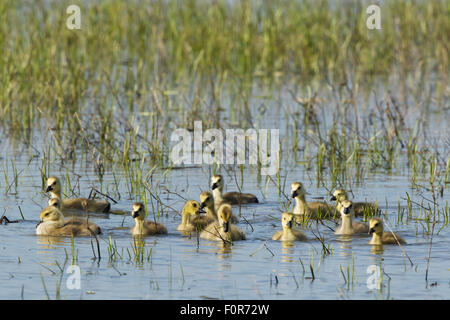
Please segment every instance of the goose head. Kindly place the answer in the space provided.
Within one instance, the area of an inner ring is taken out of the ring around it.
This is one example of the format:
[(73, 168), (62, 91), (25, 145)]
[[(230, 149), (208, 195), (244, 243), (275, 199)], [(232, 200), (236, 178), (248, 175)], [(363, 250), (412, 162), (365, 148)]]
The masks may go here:
[(61, 190), (61, 186), (59, 178), (55, 177), (56, 176), (52, 176), (47, 179), (47, 186), (45, 191), (48, 192), (50, 192), (58, 194)]
[(340, 202), (347, 199), (347, 194), (345, 190), (341, 189), (336, 189), (333, 193), (331, 199), (330, 197), (330, 201), (338, 201)]
[(213, 175), (211, 179), (211, 189), (214, 190), (217, 188), (217, 189), (222, 190), (223, 188), (223, 177), (220, 175)]
[(231, 206), (227, 204), (222, 204), (219, 209), (218, 212), (218, 218), (219, 224), (222, 228), (223, 227), (224, 232), (228, 232), (230, 229), (230, 220), (232, 213)]
[(371, 235), (374, 233), (378, 235), (383, 234), (383, 223), (381, 219), (379, 218), (371, 218), (369, 222), (369, 234)]

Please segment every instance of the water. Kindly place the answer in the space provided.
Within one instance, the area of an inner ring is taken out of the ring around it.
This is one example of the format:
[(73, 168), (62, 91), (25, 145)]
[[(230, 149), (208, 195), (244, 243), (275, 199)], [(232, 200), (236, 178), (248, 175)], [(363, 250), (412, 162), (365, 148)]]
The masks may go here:
[[(145, 255), (143, 264), (129, 259), (127, 248), (131, 252), (131, 237), (128, 229), (133, 225), (131, 216), (92, 214), (90, 219), (100, 225), (103, 231), (100, 240), (102, 260), (93, 260), (90, 238), (75, 238), (74, 246), (79, 258), (73, 263), (81, 269), (81, 288), (70, 290), (66, 283), (70, 275), (60, 271), (60, 266), (65, 272), (72, 261), (71, 238), (40, 237), (35, 235), (35, 226), (39, 218), (40, 206), (44, 206), (47, 198), (41, 188), (40, 159), (35, 157), (28, 166), (28, 156), (17, 156), (16, 167), (25, 171), (20, 176), (17, 193), (13, 187), (11, 193), (5, 194), (5, 185), (0, 186), (2, 206), (8, 218), (20, 222), (0, 226), (0, 275), (0, 299), (45, 299), (47, 290), (49, 298), (76, 299), (447, 299), (450, 293), (449, 236), (446, 227), (434, 238), (431, 256), (428, 287), (425, 281), (426, 260), (429, 248), (429, 238), (422, 234), (420, 224), (416, 235), (416, 222), (396, 223), (398, 199), (406, 197), (406, 191), (417, 201), (418, 197), (410, 188), (407, 177), (401, 169), (389, 175), (382, 173), (368, 176), (363, 187), (353, 187), (354, 199), (376, 201), (388, 213), (390, 224), (408, 243), (404, 248), (414, 265), (410, 263), (399, 246), (385, 246), (383, 252), (373, 252), (368, 236), (355, 236), (350, 239), (339, 238), (321, 224), (305, 231), (310, 241), (294, 243), (291, 247), (269, 239), (280, 227), (279, 222), (269, 216), (280, 217), (280, 202), (275, 184), (269, 183), (266, 193), (264, 181), (258, 183), (254, 170), (246, 168), (243, 189), (257, 195), (262, 203), (242, 207), (242, 214), (252, 226), (241, 220), (238, 226), (245, 231), (248, 240), (236, 242), (230, 247), (200, 239), (183, 236), (175, 230), (181, 219), (179, 215), (167, 209), (166, 215), (159, 220), (168, 227), (168, 236), (146, 237), (146, 250), (152, 249), (150, 261)], [(204, 167), (172, 171), (166, 180), (158, 171), (153, 180), (189, 199), (198, 199), (200, 191), (208, 188), (210, 174)], [(302, 181), (310, 194), (307, 199), (318, 196), (328, 197), (325, 189), (316, 187), (303, 168), (290, 168), (285, 191), (289, 195), (290, 182), (297, 180)], [(75, 171), (81, 174), (81, 195), (88, 196), (91, 184), (98, 187), (93, 171), (76, 166)], [(370, 289), (367, 284), (372, 274), (368, 273), (368, 266), (377, 265), (384, 270), (381, 289)], [(164, 203), (180, 211), (185, 201), (173, 193), (164, 193), (162, 187), (159, 195)], [(123, 179), (119, 188), (122, 197), (114, 209), (130, 210), (133, 199), (129, 199)], [(113, 261), (109, 261), (107, 245), (109, 235), (123, 257)], [(322, 257), (322, 245), (311, 232), (323, 234), (326, 244), (332, 247), (332, 254)], [(110, 171), (104, 175), (103, 186), (107, 189), (115, 182)], [(224, 175), (228, 192), (236, 189), (233, 177)], [(58, 172), (55, 165), (51, 174), (64, 175), (64, 171)], [(313, 267), (315, 279), (311, 278), (310, 263)], [(18, 205), (22, 209), (25, 221), (20, 216)], [(406, 207), (406, 200), (400, 199), (401, 206)], [(326, 222), (329, 227), (336, 228), (332, 222)], [(348, 267), (351, 278), (346, 280)], [(419, 207), (413, 206), (416, 214)], [(239, 213), (236, 206), (233, 213)], [(4, 166), (1, 176), (6, 173)], [(445, 198), (439, 202), (444, 205)]]

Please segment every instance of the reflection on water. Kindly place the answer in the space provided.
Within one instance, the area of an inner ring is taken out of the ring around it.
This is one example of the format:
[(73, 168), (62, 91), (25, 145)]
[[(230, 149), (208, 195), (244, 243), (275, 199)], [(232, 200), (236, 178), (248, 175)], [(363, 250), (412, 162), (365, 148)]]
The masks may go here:
[(382, 255), (384, 251), (384, 249), (383, 245), (371, 245), (371, 249), (370, 252), (375, 255)]
[[(251, 220), (252, 228), (246, 228), (247, 241), (239, 241), (232, 245), (197, 238), (196, 234), (184, 235), (175, 230), (180, 222), (180, 215), (170, 214), (160, 219), (167, 227), (169, 235), (158, 237), (133, 238), (129, 232), (132, 222), (120, 215), (90, 214), (89, 218), (99, 225), (104, 233), (99, 238), (102, 260), (94, 260), (90, 237), (74, 237), (75, 254), (82, 276), (81, 291), (67, 289), (64, 285), (68, 275), (64, 272), (62, 280), (61, 297), (71, 299), (140, 299), (147, 296), (153, 299), (190, 299), (194, 297), (238, 297), (242, 299), (335, 299), (340, 297), (337, 289), (344, 284), (343, 291), (345, 298), (373, 299), (400, 298), (448, 298), (450, 294), (448, 283), (448, 250), (449, 232), (441, 231), (433, 244), (430, 278), (440, 284), (428, 290), (423, 285), (426, 263), (423, 258), (428, 251), (427, 238), (416, 233), (414, 224), (397, 224), (396, 228), (411, 244), (406, 251), (415, 264), (413, 268), (405, 269), (405, 256), (399, 246), (372, 246), (368, 244), (369, 238), (361, 236), (336, 236), (332, 230), (318, 226), (332, 253), (323, 257), (321, 241), (297, 242), (282, 242), (269, 240), (279, 225), (271, 218), (281, 205), (275, 188), (268, 188), (263, 204), (242, 206), (242, 215)], [(48, 289), (60, 275), (55, 276), (42, 266), (59, 273), (58, 263), (62, 268), (68, 254), (67, 265), (72, 264), (72, 246), (70, 237), (36, 236), (34, 215), (37, 205), (47, 203), (43, 194), (34, 192), (32, 187), (41, 184), (40, 172), (36, 169), (36, 174), (23, 178), (23, 185), (30, 189), (19, 190), (20, 205), (26, 221), (1, 227), (0, 238), (0, 287), (0, 298), (20, 299), (20, 288), (24, 285), (24, 299), (45, 298), (40, 271), (42, 271)], [(385, 174), (368, 178), (371, 187), (354, 188), (355, 198), (368, 198), (397, 205), (399, 194), (405, 191), (408, 180), (403, 174), (391, 173), (389, 185), (385, 183)], [(204, 190), (208, 185), (210, 177), (200, 169), (173, 171), (167, 181), (167, 188), (182, 193), (185, 198), (198, 199), (199, 190)], [(384, 270), (381, 289), (368, 289), (366, 283), (372, 274), (366, 271), (372, 264)], [(251, 171), (245, 171), (244, 190), (258, 195), (261, 186)], [(302, 169), (293, 168), (292, 175), (308, 184), (311, 194), (320, 195), (326, 191), (314, 188)], [(348, 291), (339, 267), (349, 268), (351, 278), (354, 271), (356, 281)], [(186, 185), (185, 180), (188, 173), (200, 177), (197, 182), (190, 182), (189, 189), (177, 190), (178, 185)], [(163, 202), (178, 210), (184, 205), (184, 200), (167, 199), (162, 196)], [(114, 209), (119, 210), (129, 208), (133, 199), (121, 199)], [(3, 196), (4, 205), (13, 208), (19, 204), (14, 197)], [(8, 212), (9, 219), (21, 220), (19, 210)], [(104, 183), (114, 182), (114, 177), (105, 173)], [(309, 239), (316, 238), (309, 227), (305, 231)], [(119, 184), (120, 191), (126, 194), (126, 187)], [(229, 191), (233, 191), (233, 182), (228, 182)], [(237, 224), (244, 229), (247, 225), (242, 221)], [(110, 250), (116, 251), (110, 262)], [(311, 264), (316, 277), (312, 281)], [(50, 298), (55, 298), (54, 292), (49, 290)], [(90, 290), (96, 295), (85, 295)], [(17, 162), (18, 169), (25, 166)], [(98, 251), (93, 239), (94, 251)]]
[(281, 251), (282, 255), (281, 257), (281, 261), (286, 263), (290, 263), (294, 262), (293, 254), (294, 252), (294, 241), (282, 241), (282, 247)]
[(68, 241), (66, 239), (65, 237), (51, 236), (42, 235), (38, 235), (36, 236), (37, 242), (42, 249), (53, 249), (57, 248), (57, 245), (61, 245)]
[(346, 236), (342, 235), (338, 238), (339, 241), (337, 242), (341, 250), (339, 250), (340, 255), (343, 257), (351, 257), (352, 255), (353, 250), (351, 249), (353, 248), (352, 241), (352, 236), (344, 235)]

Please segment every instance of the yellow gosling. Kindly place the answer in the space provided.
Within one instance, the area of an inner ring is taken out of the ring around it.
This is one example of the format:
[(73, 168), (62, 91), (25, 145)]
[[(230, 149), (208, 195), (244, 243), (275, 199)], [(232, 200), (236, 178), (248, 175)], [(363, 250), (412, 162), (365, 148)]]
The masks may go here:
[(292, 226), (294, 218), (294, 215), (291, 213), (287, 213), (287, 212), (282, 214), (282, 220), (281, 218), (282, 227), (283, 229), (277, 232), (273, 235), (272, 240), (287, 241), (306, 241), (307, 239), (306, 235), (304, 234), (299, 230), (293, 229)]
[[(294, 182), (291, 186), (291, 197), (294, 198), (296, 203), (293, 211), (294, 215), (298, 215), (303, 216), (305, 215), (311, 218), (329, 217), (333, 214), (330, 207), (324, 202), (306, 202), (306, 191), (301, 182)], [(298, 220), (304, 217), (294, 217)]]
[(213, 191), (213, 193), (216, 211), (222, 203), (226, 203), (231, 205), (235, 205), (253, 203), (257, 203), (259, 202), (256, 196), (252, 194), (247, 193), (231, 192), (226, 193), (222, 195), (222, 192), (224, 184), (223, 177), (220, 175), (214, 175), (211, 179), (211, 188)]
[[(206, 211), (206, 215), (205, 219), (208, 223), (208, 224), (213, 222), (217, 220), (217, 214), (215, 208), (215, 203), (214, 201), (215, 199), (212, 192), (210, 191), (205, 191), (200, 194), (200, 197), (201, 207), (205, 209)], [(238, 222), (238, 219), (233, 213), (229, 221), (234, 224)]]
[(135, 226), (130, 229), (132, 235), (143, 235), (143, 236), (159, 234), (167, 234), (167, 230), (165, 226), (161, 224), (146, 220), (145, 213), (145, 209), (143, 203), (134, 203), (132, 207), (132, 212), (131, 214), (135, 221)]
[(91, 222), (87, 224), (85, 219), (77, 218), (71, 218), (65, 221), (63, 214), (56, 206), (52, 205), (45, 208), (41, 211), (40, 217), (40, 221), (36, 227), (36, 234), (39, 235), (62, 236), (88, 236), (94, 234), (101, 234), (101, 229), (95, 223)]
[[(365, 212), (370, 212), (368, 213), (376, 214), (378, 210), (376, 205), (368, 202), (354, 202), (353, 205), (354, 210), (355, 214), (356, 217), (363, 216)], [(336, 210), (340, 213), (342, 207), (341, 202), (345, 200), (348, 200), (348, 195), (346, 191), (342, 189), (336, 189), (333, 193), (331, 198), (330, 201), (336, 201)]]
[(60, 211), (61, 209), (61, 200), (58, 198), (50, 198), (48, 201), (48, 206), (52, 206), (58, 208)]
[(210, 224), (200, 233), (200, 237), (204, 239), (218, 241), (230, 242), (240, 240), (246, 240), (245, 233), (231, 223), (230, 219), (232, 214), (231, 206), (227, 204), (224, 204), (219, 207), (218, 214), (218, 220)]
[(62, 200), (61, 207), (62, 211), (69, 209), (82, 210), (86, 210), (86, 203), (87, 205), (87, 210), (93, 212), (102, 212), (106, 213), (110, 211), (110, 203), (105, 200), (94, 200), (82, 198), (68, 199), (63, 200), (61, 196), (61, 185), (60, 180), (56, 177), (52, 176), (47, 179), (47, 185), (46, 192), (49, 192), (52, 198), (57, 198)]
[(396, 234), (392, 232), (384, 232), (383, 221), (379, 218), (372, 218), (369, 223), (370, 228), (368, 233), (372, 235), (372, 238), (368, 244), (374, 245), (393, 244), (406, 244), (406, 241)]
[(341, 201), (341, 211), (340, 211), (342, 223), (335, 232), (335, 234), (340, 235), (351, 235), (357, 233), (363, 233), (367, 234), (369, 230), (369, 226), (363, 223), (358, 222), (353, 220), (354, 216), (354, 210), (352, 202), (348, 200)]
[(203, 229), (206, 225), (206, 221), (202, 222), (199, 218), (200, 218), (200, 214), (205, 212), (201, 209), (201, 205), (197, 201), (193, 200), (188, 200), (185, 204), (182, 210), (182, 221), (180, 225), (178, 225), (177, 229), (178, 231), (189, 232), (195, 231), (199, 229)]

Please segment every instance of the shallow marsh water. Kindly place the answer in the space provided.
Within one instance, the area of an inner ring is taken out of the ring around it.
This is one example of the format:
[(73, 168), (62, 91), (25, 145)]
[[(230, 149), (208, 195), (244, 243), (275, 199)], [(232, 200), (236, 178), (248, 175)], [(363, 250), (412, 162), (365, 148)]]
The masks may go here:
[[(69, 3), (62, 1), (0, 2), (2, 53), (0, 87), (0, 213), (19, 222), (0, 226), (0, 299), (419, 299), (448, 299), (450, 295), (450, 258), (448, 213), (450, 158), (450, 92), (448, 84), (448, 6), (446, 1), (420, 2), (383, 1), (383, 31), (366, 31), (364, 2), (344, 2), (339, 7), (328, 1), (269, 2), (191, 1), (192, 8), (182, 7), (179, 1), (81, 1), (84, 25), (80, 31), (67, 30), (62, 14)], [(232, 247), (184, 236), (176, 231), (185, 199), (198, 199), (200, 191), (208, 189), (213, 168), (207, 165), (172, 168), (167, 160), (169, 134), (176, 128), (191, 128), (196, 120), (203, 121), (204, 128), (280, 129), (281, 152), (280, 174), (269, 179), (259, 176), (256, 167), (227, 166), (218, 170), (226, 179), (225, 191), (237, 190), (234, 171), (243, 190), (257, 195), (261, 204), (242, 206), (239, 226), (247, 233), (247, 240), (234, 243)], [(399, 246), (384, 246), (383, 252), (375, 252), (368, 242), (369, 236), (337, 237), (331, 231), (337, 226), (328, 220), (305, 231), (310, 241), (286, 245), (269, 239), (281, 228), (278, 219), (289, 197), (291, 182), (302, 181), (309, 193), (307, 199), (330, 199), (329, 191), (338, 187), (352, 190), (351, 200), (378, 202), (392, 228), (408, 242), (403, 251)], [(35, 226), (48, 199), (43, 190), (43, 180), (50, 175), (59, 176), (64, 186), (71, 182), (69, 197), (89, 196), (92, 186), (118, 201), (112, 209), (125, 211), (125, 215), (90, 213), (90, 218), (104, 230), (100, 238), (101, 259), (94, 260), (90, 238), (56, 238), (35, 236)], [(149, 213), (160, 212), (158, 220), (167, 226), (169, 235), (145, 238), (144, 261), (135, 262), (129, 228), (134, 224), (129, 211), (134, 201), (148, 201)], [(428, 282), (425, 277), (430, 246), (429, 225), (420, 206), (431, 206), (431, 175), (440, 213), (433, 237)], [(71, 289), (66, 285), (68, 267), (73, 264), (81, 268), (81, 289)], [(382, 268), (381, 288), (372, 288), (371, 265)], [(330, 254), (323, 254), (322, 243), (314, 237), (320, 233)], [(119, 253), (110, 259), (110, 240)], [(408, 218), (408, 194), (413, 202)]]
[[(245, 171), (246, 177), (243, 189), (259, 196), (262, 204), (242, 206), (242, 214), (250, 223), (251, 227), (241, 219), (239, 227), (246, 231), (248, 240), (234, 243), (231, 248), (204, 240), (182, 236), (176, 229), (180, 221), (180, 216), (171, 211), (159, 220), (167, 225), (169, 232), (168, 236), (146, 237), (146, 250), (151, 249), (151, 259), (147, 261), (147, 250), (143, 263), (136, 263), (126, 252), (132, 248), (129, 230), (133, 223), (131, 216), (91, 214), (91, 219), (101, 226), (103, 233), (100, 238), (102, 260), (93, 261), (90, 238), (74, 238), (78, 257), (74, 263), (81, 268), (81, 290), (69, 290), (66, 285), (69, 274), (65, 273), (61, 276), (59, 265), (66, 270), (72, 262), (71, 238), (38, 237), (34, 233), (41, 205), (45, 204), (46, 198), (40, 187), (40, 173), (33, 167), (40, 165), (37, 159), (32, 161), (20, 181), (17, 195), (2, 196), (3, 206), (9, 219), (16, 219), (20, 222), (0, 226), (0, 263), (2, 267), (0, 299), (46, 299), (44, 283), (50, 299), (56, 298), (59, 286), (61, 299), (362, 299), (447, 299), (450, 293), (449, 234), (446, 228), (433, 240), (428, 288), (424, 279), (429, 242), (427, 237), (421, 234), (415, 235), (415, 222), (396, 224), (398, 198), (406, 195), (408, 181), (401, 173), (388, 176), (381, 174), (368, 177), (364, 188), (353, 189), (355, 199), (378, 200), (382, 209), (387, 201), (390, 225), (409, 243), (403, 248), (414, 263), (413, 267), (398, 246), (384, 246), (384, 253), (372, 252), (368, 236), (355, 236), (350, 239), (342, 239), (334, 235), (332, 231), (320, 225), (318, 229), (332, 249), (332, 254), (322, 258), (322, 245), (309, 230), (317, 231), (315, 224), (306, 232), (311, 241), (295, 243), (291, 246), (270, 240), (273, 233), (280, 229), (279, 222), (271, 218), (280, 216), (280, 203), (275, 186), (269, 186), (266, 197), (263, 197), (264, 184), (259, 186), (250, 169)], [(197, 199), (200, 191), (208, 185), (209, 173), (201, 168), (172, 171), (164, 185), (190, 199)], [(384, 271), (381, 290), (369, 289), (367, 283), (370, 276), (366, 269), (372, 265), (380, 266)], [(327, 191), (315, 188), (304, 171), (294, 168), (289, 175), (304, 182), (312, 196), (323, 196)], [(123, 257), (111, 262), (108, 256), (107, 245), (109, 235)], [(184, 201), (177, 196), (160, 194), (161, 198), (174, 209), (181, 209)], [(131, 200), (121, 200), (114, 208), (129, 211)], [(235, 186), (233, 178), (225, 175), (229, 191)], [(342, 271), (347, 278), (347, 267), (353, 280), (346, 283)], [(104, 186), (113, 180), (107, 173), (104, 177)], [(21, 221), (18, 205), (21, 207), (26, 221)], [(89, 172), (83, 172), (82, 183), (88, 180)], [(310, 263), (313, 265), (315, 280), (311, 279)], [(27, 166), (27, 162), (17, 162), (18, 168)], [(186, 177), (191, 178), (189, 185), (185, 184)], [(334, 229), (335, 224), (324, 222)], [(81, 194), (90, 192), (87, 187)], [(403, 208), (407, 201), (401, 200)]]

